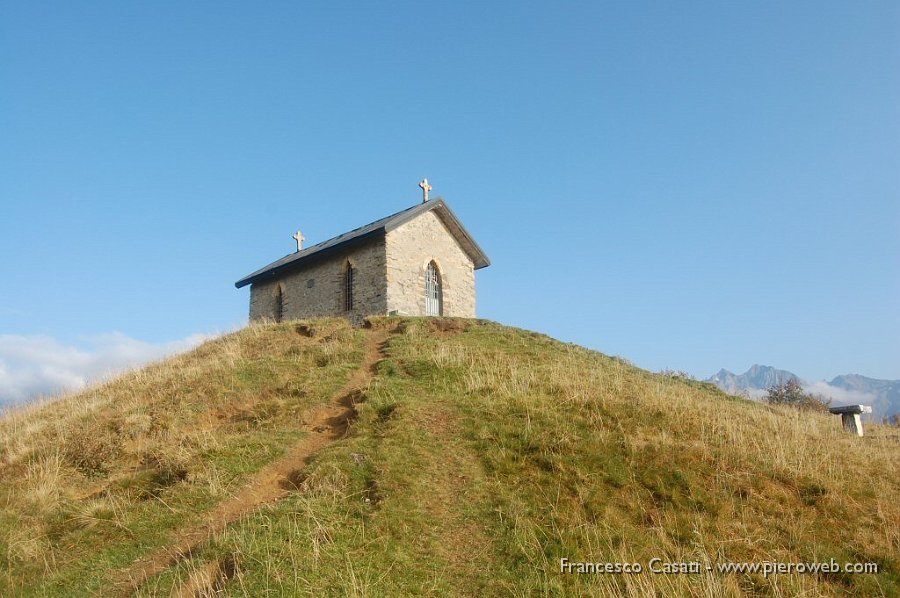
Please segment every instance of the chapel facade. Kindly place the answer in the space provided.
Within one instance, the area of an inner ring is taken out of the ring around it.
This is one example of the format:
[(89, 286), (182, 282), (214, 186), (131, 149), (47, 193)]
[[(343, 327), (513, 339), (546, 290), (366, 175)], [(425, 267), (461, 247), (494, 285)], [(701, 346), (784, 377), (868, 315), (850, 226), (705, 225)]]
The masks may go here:
[(237, 288), (250, 285), (250, 321), (269, 318), (275, 321), (341, 315), (358, 322), (369, 315), (446, 316), (472, 318), (476, 315), (475, 271), (490, 265), (490, 261), (443, 199), (428, 200), (427, 179), (424, 183), (425, 200), (420, 204), (305, 249), (299, 231), (296, 236), (298, 250), (235, 282)]

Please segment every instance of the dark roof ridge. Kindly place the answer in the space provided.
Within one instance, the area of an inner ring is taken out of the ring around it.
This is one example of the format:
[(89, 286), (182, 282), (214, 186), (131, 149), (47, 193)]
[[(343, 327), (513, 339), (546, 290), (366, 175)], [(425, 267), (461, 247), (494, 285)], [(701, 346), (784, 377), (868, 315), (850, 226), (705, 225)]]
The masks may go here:
[(277, 274), (292, 269), (313, 256), (320, 257), (331, 251), (368, 238), (385, 233), (396, 228), (427, 211), (436, 210), (438, 215), (466, 252), (473, 260), (476, 270), (488, 266), (490, 261), (443, 199), (436, 199), (418, 204), (304, 249), (285, 256), (246, 276), (235, 283), (236, 288), (240, 288), (266, 277), (273, 277)]

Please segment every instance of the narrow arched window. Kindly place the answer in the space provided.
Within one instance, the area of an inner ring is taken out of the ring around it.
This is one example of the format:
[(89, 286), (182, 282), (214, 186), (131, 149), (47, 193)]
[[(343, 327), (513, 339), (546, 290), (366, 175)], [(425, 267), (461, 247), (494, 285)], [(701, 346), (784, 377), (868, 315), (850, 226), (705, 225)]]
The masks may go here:
[(350, 262), (347, 262), (345, 270), (343, 290), (344, 300), (344, 311), (352, 311), (354, 307), (354, 282), (355, 270)]
[(283, 313), (284, 309), (283, 300), (283, 291), (281, 285), (277, 285), (275, 290), (274, 305), (274, 312), (273, 314), (275, 322), (281, 322), (283, 319)]
[(439, 271), (434, 261), (427, 264), (426, 273), (426, 316), (442, 316), (442, 298), (441, 279)]

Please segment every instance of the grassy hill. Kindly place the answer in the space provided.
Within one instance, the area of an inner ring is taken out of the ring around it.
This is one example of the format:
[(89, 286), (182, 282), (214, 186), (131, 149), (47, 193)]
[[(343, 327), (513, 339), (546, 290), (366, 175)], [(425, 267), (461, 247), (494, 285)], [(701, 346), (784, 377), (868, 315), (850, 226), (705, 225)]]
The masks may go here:
[[(900, 588), (900, 449), (896, 428), (870, 427), (863, 439), (841, 433), (837, 417), (774, 408), (727, 396), (710, 385), (648, 373), (623, 361), (529, 332), (480, 321), (381, 318), (358, 330), (337, 319), (250, 327), (207, 343), (195, 350), (58, 401), (13, 412), (0, 421), (0, 595), (76, 596), (81, 595), (391, 596), (662, 595), (898, 595)], [(721, 573), (705, 568), (726, 562), (811, 562), (877, 562), (879, 574), (803, 574)], [(561, 574), (559, 560), (640, 563), (646, 571), (652, 558), (703, 563), (699, 574)]]

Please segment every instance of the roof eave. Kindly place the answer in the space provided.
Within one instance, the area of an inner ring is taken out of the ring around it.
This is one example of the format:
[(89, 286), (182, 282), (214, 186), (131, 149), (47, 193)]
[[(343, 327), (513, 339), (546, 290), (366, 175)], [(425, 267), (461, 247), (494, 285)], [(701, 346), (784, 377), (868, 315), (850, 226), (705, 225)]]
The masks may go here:
[(295, 269), (300, 269), (322, 258), (326, 258), (336, 251), (360, 244), (384, 233), (385, 228), (381, 227), (338, 244), (327, 247), (308, 255), (275, 267), (271, 266), (281, 260), (279, 260), (241, 279), (235, 283), (235, 287), (239, 289), (245, 286), (258, 282), (263, 279), (272, 278)]
[(457, 231), (450, 231), (461, 238), (470, 246), (469, 257), (472, 258), (475, 271), (481, 269), (490, 265), (490, 260), (486, 254), (478, 244), (449, 206), (442, 200), (438, 200), (438, 205), (434, 209), (441, 208), (444, 216), (445, 224), (447, 224), (446, 219), (450, 219), (449, 223)]

